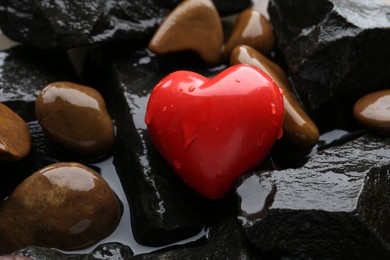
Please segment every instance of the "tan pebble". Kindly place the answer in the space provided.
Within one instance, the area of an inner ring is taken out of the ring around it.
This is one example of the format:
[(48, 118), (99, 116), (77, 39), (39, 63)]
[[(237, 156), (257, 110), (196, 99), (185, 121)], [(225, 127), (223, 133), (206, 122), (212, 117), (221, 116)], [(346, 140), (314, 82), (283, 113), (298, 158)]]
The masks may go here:
[(239, 64), (243, 63), (253, 65), (264, 71), (274, 79), (277, 84), (284, 92), (284, 103), (285, 113), (283, 125), (284, 136), (291, 142), (300, 147), (305, 148), (313, 147), (317, 142), (319, 138), (319, 131), (315, 124), (306, 113), (296, 98), (292, 91), (292, 89), (287, 76), (283, 70), (279, 66), (268, 59), (263, 55), (254, 49), (248, 46), (240, 45), (233, 50), (230, 61), (231, 65)]
[(30, 151), (31, 147), (31, 138), (28, 127), (25, 121), (17, 114), (10, 109), (5, 105), (0, 103), (0, 161), (17, 161), (21, 159), (27, 155)]
[(353, 110), (354, 115), (357, 120), (361, 123), (369, 128), (377, 131), (383, 134), (390, 135), (390, 89), (386, 89), (388, 90), (377, 91), (362, 97), (355, 104)]
[(112, 121), (107, 109), (103, 98), (98, 91), (89, 87), (68, 82), (54, 82), (45, 87), (37, 97), (35, 107), (36, 116), (44, 132), (51, 138), (58, 143), (79, 154), (90, 156), (96, 156), (101, 155), (107, 152), (113, 144), (114, 140), (114, 131)]
[(257, 10), (253, 8), (249, 8), (244, 11), (238, 16), (234, 26), (231, 34), (227, 42), (223, 51), (223, 57), (229, 58), (232, 51), (235, 47), (242, 44), (247, 45), (266, 55), (269, 55), (275, 45), (275, 37), (271, 26), (268, 20)]
[(15, 190), (0, 208), (0, 247), (10, 251), (29, 246), (38, 246), (51, 247), (66, 250), (75, 250), (89, 247), (113, 232), (119, 223), (121, 212), (120, 205), (115, 195), (105, 180), (97, 173), (91, 169), (78, 163), (55, 163), (36, 172), (19, 184)]
[(156, 54), (163, 54), (182, 51), (194, 51), (207, 63), (212, 65), (220, 62), (221, 53), (221, 49), (223, 42), (223, 33), (222, 26), (219, 15), (214, 5), (211, 0), (185, 0), (174, 9), (163, 22), (152, 38), (149, 44), (149, 49)]

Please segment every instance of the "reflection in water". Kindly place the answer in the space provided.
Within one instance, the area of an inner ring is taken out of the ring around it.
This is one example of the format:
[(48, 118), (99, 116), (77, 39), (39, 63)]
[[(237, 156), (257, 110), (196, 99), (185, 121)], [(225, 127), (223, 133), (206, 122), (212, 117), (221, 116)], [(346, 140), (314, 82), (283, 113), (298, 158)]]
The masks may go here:
[[(131, 216), (128, 202), (121, 183), (119, 178), (116, 172), (112, 156), (106, 160), (102, 162), (93, 165), (94, 169), (98, 168), (103, 178), (107, 181), (110, 186), (114, 191), (116, 195), (123, 205), (123, 214), (119, 224), (115, 231), (109, 236), (98, 242), (98, 244), (102, 244), (106, 243), (117, 242), (127, 245), (131, 248), (135, 255), (140, 254), (149, 253), (163, 248), (172, 246), (177, 245), (182, 245), (199, 240), (208, 236), (208, 230), (203, 230), (195, 236), (166, 246), (160, 247), (150, 247), (141, 245), (135, 241), (132, 230), (131, 223)], [(67, 254), (84, 254), (89, 253), (97, 247), (97, 244), (91, 247), (83, 250), (75, 251), (61, 251)]]
[(142, 146), (142, 154), (138, 154), (137, 158), (138, 157), (143, 170), (143, 174), (147, 177), (147, 179), (154, 189), (156, 195), (159, 200), (159, 207), (158, 212), (162, 219), (162, 215), (167, 211), (164, 206), (164, 202), (161, 198), (160, 193), (156, 185), (152, 174), (151, 173), (151, 168), (148, 157), (148, 149), (145, 140), (147, 133), (147, 127), (145, 123), (145, 117), (146, 109), (149, 98), (150, 95), (140, 96), (132, 94), (126, 94), (126, 98), (129, 105), (130, 103), (132, 113), (133, 121), (140, 139)]

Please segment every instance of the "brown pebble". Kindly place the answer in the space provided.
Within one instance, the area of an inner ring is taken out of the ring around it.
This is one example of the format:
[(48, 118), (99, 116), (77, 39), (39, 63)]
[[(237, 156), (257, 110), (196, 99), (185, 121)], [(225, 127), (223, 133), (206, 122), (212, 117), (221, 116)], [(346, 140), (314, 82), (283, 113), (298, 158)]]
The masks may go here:
[(10, 109), (5, 105), (0, 103), (0, 161), (17, 161), (21, 159), (27, 155), (30, 151), (31, 147), (31, 138), (28, 127), (25, 121), (17, 114)]
[(271, 26), (268, 20), (257, 10), (253, 8), (249, 8), (244, 11), (238, 16), (233, 28), (232, 32), (228, 40), (222, 53), (224, 57), (229, 58), (232, 51), (235, 47), (242, 44), (247, 45), (266, 55), (269, 55), (275, 45), (275, 37)]
[(174, 9), (163, 22), (157, 30), (149, 44), (149, 49), (156, 54), (163, 54), (182, 51), (194, 51), (208, 64), (215, 64), (220, 61), (221, 53), (221, 49), (223, 42), (223, 33), (222, 26), (219, 15), (214, 5), (211, 0), (185, 0)]
[(101, 155), (107, 152), (113, 144), (114, 140), (114, 131), (112, 121), (108, 112), (103, 98), (98, 91), (92, 88), (68, 82), (54, 82), (45, 87), (37, 97), (35, 107), (36, 116), (44, 132), (51, 138), (58, 143), (77, 153), (88, 156), (96, 156)]
[(16, 255), (2, 255), (4, 256), (0, 256), (0, 260), (30, 260), (30, 258), (24, 256)]
[(377, 91), (362, 97), (355, 103), (353, 110), (354, 115), (357, 120), (364, 125), (369, 128), (377, 131), (383, 134), (390, 135), (390, 89), (386, 89), (388, 90)]
[(55, 163), (36, 172), (19, 184), (15, 190), (0, 208), (0, 248), (12, 251), (28, 246), (38, 246), (51, 247), (66, 250), (75, 250), (89, 247), (113, 232), (119, 223), (121, 210), (118, 200), (106, 181), (97, 173), (91, 169), (78, 163)]
[(253, 65), (264, 71), (274, 79), (277, 84), (284, 92), (284, 103), (285, 113), (283, 125), (284, 136), (291, 142), (300, 147), (305, 148), (313, 147), (317, 142), (319, 138), (319, 131), (314, 123), (306, 113), (296, 98), (292, 91), (292, 89), (287, 76), (283, 70), (276, 64), (254, 49), (248, 46), (240, 45), (233, 50), (230, 61), (231, 65), (239, 64), (243, 63)]

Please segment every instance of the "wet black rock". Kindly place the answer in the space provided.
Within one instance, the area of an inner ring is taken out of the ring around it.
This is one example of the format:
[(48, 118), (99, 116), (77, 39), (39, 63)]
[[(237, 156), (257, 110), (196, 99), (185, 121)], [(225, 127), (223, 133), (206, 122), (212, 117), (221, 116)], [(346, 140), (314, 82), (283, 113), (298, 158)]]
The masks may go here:
[(318, 259), (385, 259), (390, 257), (390, 252), (385, 248), (390, 248), (390, 239), (389, 235), (390, 215), (388, 208), (390, 193), (387, 188), (390, 184), (390, 138), (367, 134), (341, 145), (325, 149), (312, 156), (305, 165), (299, 168), (268, 172), (255, 172), (241, 179), (236, 191), (241, 200), (239, 217), (246, 232), (246, 236), (253, 245), (263, 252), (273, 257), (280, 257), (285, 256)]
[(96, 0), (92, 1), (76, 1), (66, 0), (52, 1), (46, 0), (22, 1), (4, 0), (0, 2), (0, 28), (8, 37), (18, 42), (44, 48), (68, 48), (110, 41), (116, 41), (144, 39), (151, 36), (168, 12), (168, 9), (155, 4), (154, 0), (125, 0), (115, 1), (111, 0), (101, 1)]
[(217, 225), (209, 230), (209, 238), (205, 244), (197, 245), (193, 245), (180, 248), (175, 248), (170, 250), (148, 254), (135, 256), (134, 259), (138, 260), (159, 259), (249, 259), (255, 259), (259, 260), (263, 259), (260, 255), (255, 253), (247, 244), (241, 230), (241, 229), (235, 218), (231, 218), (222, 221)]
[(390, 62), (388, 58), (390, 54), (390, 21), (389, 17), (390, 6), (379, 1), (361, 0), (349, 0), (345, 1), (327, 0), (312, 1), (308, 0), (271, 0), (268, 9), (279, 47), (289, 68), (293, 82), (297, 91), (309, 112), (321, 128), (327, 128), (344, 126), (353, 127), (352, 109), (354, 102), (362, 96), (376, 90), (390, 88)]
[[(236, 0), (232, 1), (232, 0), (228, 1), (224, 0), (212, 0), (218, 11), (221, 16), (224, 16), (238, 13), (246, 8), (250, 7), (252, 5), (252, 1), (250, 0)], [(163, 5), (168, 7), (173, 8), (178, 4), (184, 0), (157, 0), (157, 2)]]
[(53, 81), (63, 80), (74, 81), (78, 80), (76, 75), (65, 52), (43, 51), (28, 47), (18, 46), (6, 51), (0, 51), (0, 102), (5, 104), (20, 116), (27, 122), (32, 139), (32, 148), (29, 154), (18, 163), (8, 163), (4, 162), (0, 163), (1, 172), (0, 177), (0, 200), (7, 196), (24, 178), (30, 175), (34, 172), (48, 165), (62, 160), (69, 161), (75, 160), (74, 156), (67, 151), (53, 144), (43, 133), (35, 117), (34, 106), (36, 97), (44, 86)]
[[(197, 70), (207, 76), (214, 75), (223, 67), (207, 71), (202, 62), (194, 55), (184, 53), (160, 56), (153, 55), (147, 49), (131, 50), (127, 48), (115, 48), (115, 50), (102, 50), (92, 55), (85, 70), (90, 86), (100, 86), (100, 92), (106, 95), (106, 100), (115, 121), (117, 129), (116, 147), (114, 153), (114, 162), (128, 198), (131, 210), (133, 231), (135, 238), (140, 244), (152, 246), (166, 245), (198, 234), (219, 216), (232, 209), (233, 203), (229, 199), (213, 202), (198, 195), (187, 186), (174, 172), (162, 157), (154, 146), (149, 138), (144, 120), (146, 107), (151, 90), (163, 77), (176, 70)], [(222, 205), (227, 201), (226, 205)]]
[(83, 255), (77, 254), (65, 254), (61, 252), (54, 249), (45, 248), (41, 247), (37, 247), (31, 246), (14, 252), (14, 254), (28, 257), (33, 260), (49, 259), (66, 260), (83, 260), (118, 259), (130, 259), (133, 255), (133, 253), (129, 247), (124, 245), (120, 243), (106, 243), (108, 244), (103, 244), (94, 249), (91, 253)]

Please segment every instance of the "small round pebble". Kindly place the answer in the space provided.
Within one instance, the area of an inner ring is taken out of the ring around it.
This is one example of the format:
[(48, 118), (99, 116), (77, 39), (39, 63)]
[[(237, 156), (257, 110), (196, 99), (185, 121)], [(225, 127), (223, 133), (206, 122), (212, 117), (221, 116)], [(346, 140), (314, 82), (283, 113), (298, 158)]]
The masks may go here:
[(81, 164), (68, 162), (52, 164), (36, 172), (22, 182), (9, 197), (0, 208), (0, 246), (4, 249), (11, 251), (28, 246), (36, 246), (51, 247), (66, 250), (75, 250), (89, 247), (113, 232), (119, 223), (121, 212), (121, 208), (118, 200), (106, 181), (95, 171)]
[(174, 9), (162, 23), (154, 35), (149, 44), (149, 49), (156, 54), (163, 54), (184, 51), (195, 51), (207, 64), (215, 64), (219, 62), (221, 57), (221, 49), (223, 42), (223, 33), (222, 24), (217, 10), (211, 0), (185, 0)]
[(223, 57), (229, 58), (232, 51), (235, 47), (241, 44), (247, 45), (255, 49), (265, 55), (269, 55), (275, 45), (275, 37), (271, 26), (268, 20), (257, 10), (253, 8), (249, 8), (244, 11), (238, 16), (233, 28), (232, 32), (227, 42), (223, 51)]
[(376, 131), (383, 134), (390, 135), (390, 89), (386, 89), (388, 90), (377, 91), (362, 97), (355, 103), (353, 110), (354, 115), (357, 120), (361, 123), (367, 127)]
[(0, 103), (0, 161), (18, 161), (25, 157), (30, 151), (31, 147), (31, 138), (28, 127), (25, 121), (17, 114), (5, 105)]
[(316, 125), (307, 114), (296, 98), (292, 90), (290, 83), (286, 74), (280, 67), (252, 47), (244, 45), (238, 45), (232, 52), (230, 61), (231, 65), (240, 64), (250, 64), (255, 66), (266, 72), (270, 76), (274, 79), (277, 84), (284, 92), (284, 106), (285, 112), (283, 124), (284, 137), (297, 146), (306, 149), (314, 146), (319, 141), (319, 131)]
[(89, 87), (68, 82), (54, 82), (45, 87), (37, 97), (35, 107), (36, 116), (43, 130), (51, 139), (69, 149), (79, 154), (89, 156), (97, 156), (105, 154), (111, 147), (114, 141), (114, 130), (111, 118), (106, 108), (105, 101), (98, 91)]

